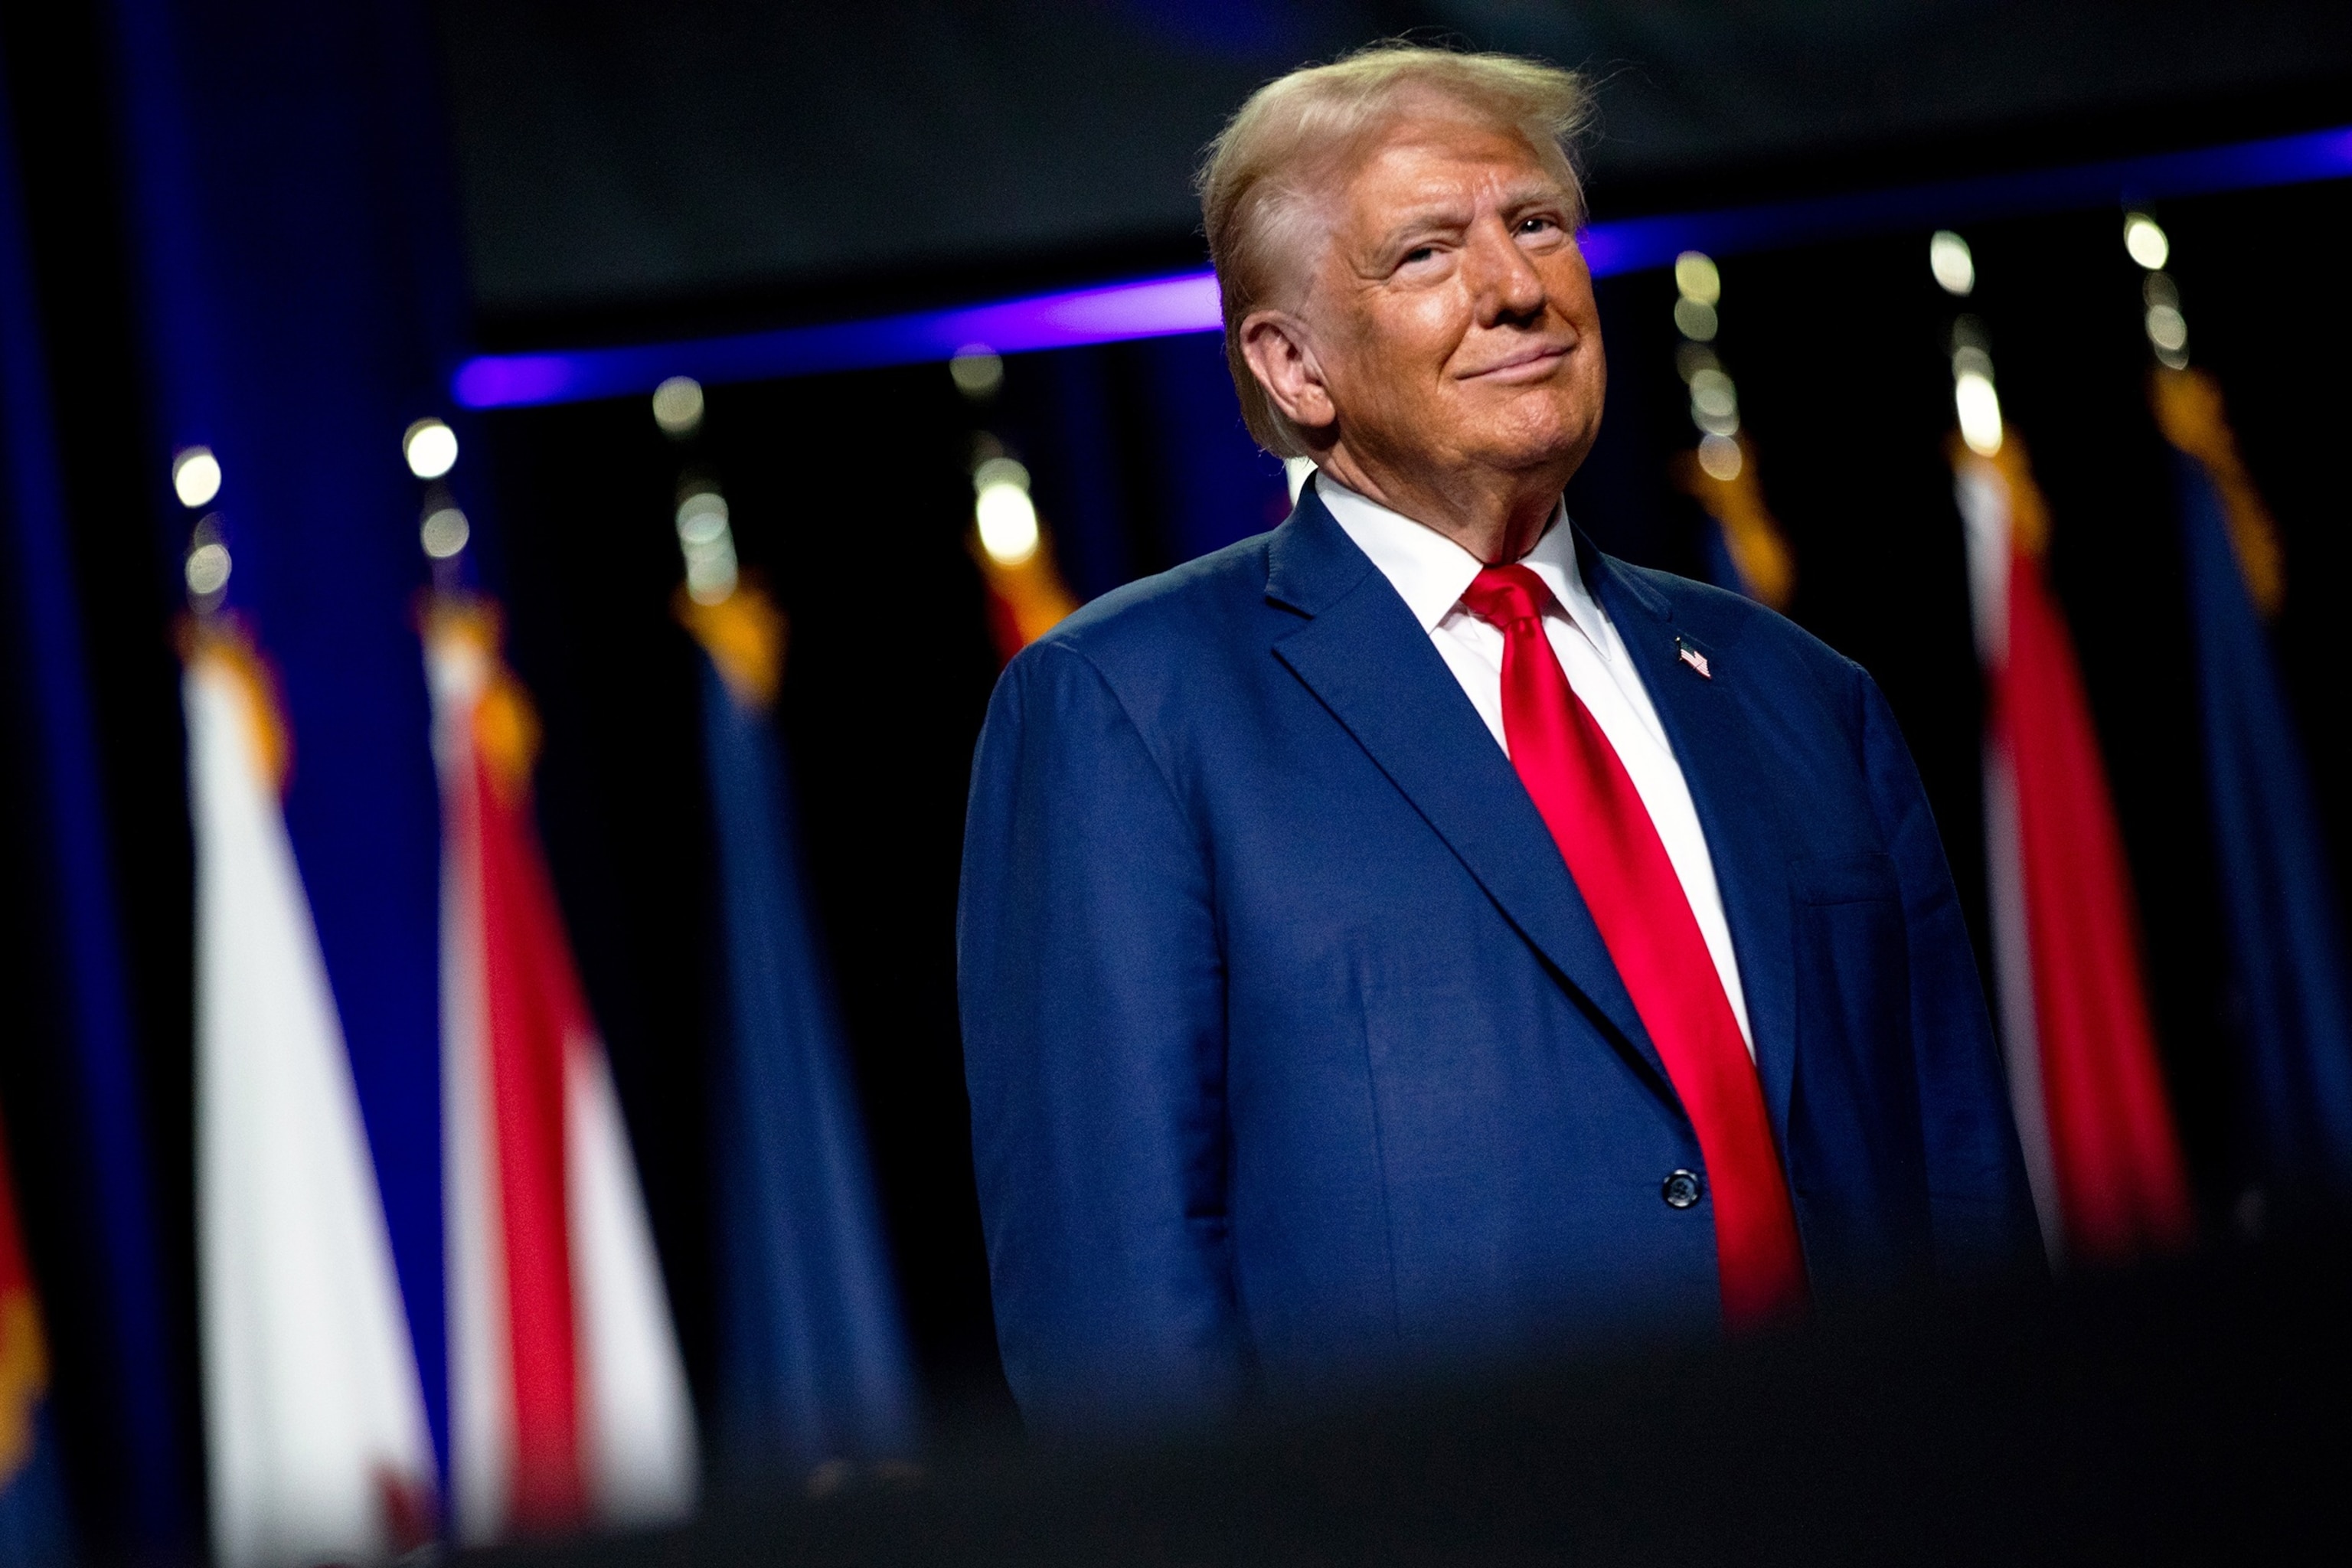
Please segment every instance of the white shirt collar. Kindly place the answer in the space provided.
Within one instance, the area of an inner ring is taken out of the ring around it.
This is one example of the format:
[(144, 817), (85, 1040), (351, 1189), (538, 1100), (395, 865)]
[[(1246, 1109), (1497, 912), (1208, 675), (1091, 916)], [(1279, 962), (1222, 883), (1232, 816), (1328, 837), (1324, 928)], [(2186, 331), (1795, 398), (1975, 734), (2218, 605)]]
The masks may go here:
[[(1433, 632), (1454, 609), (1484, 563), (1446, 535), (1361, 495), (1318, 471), (1309, 482), (1340, 527), (1386, 576), (1426, 632)], [(1521, 562), (1544, 582), (1573, 623), (1601, 647), (1606, 618), (1582, 582), (1571, 528), (1568, 527), (1564, 501), (1558, 505), (1545, 532)]]

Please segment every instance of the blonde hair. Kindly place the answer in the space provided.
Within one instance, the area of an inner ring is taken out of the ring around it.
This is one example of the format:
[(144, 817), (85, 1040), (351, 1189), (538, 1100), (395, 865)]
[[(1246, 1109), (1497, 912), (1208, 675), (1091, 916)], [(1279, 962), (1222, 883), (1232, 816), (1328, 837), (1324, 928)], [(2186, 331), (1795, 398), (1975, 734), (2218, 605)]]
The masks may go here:
[(1590, 94), (1580, 75), (1541, 62), (1503, 54), (1458, 52), (1401, 42), (1374, 44), (1329, 64), (1297, 69), (1260, 88), (1241, 107), (1209, 147), (1196, 181), (1211, 258), (1219, 280), (1226, 355), (1247, 427), (1262, 446), (1281, 458), (1307, 455), (1303, 434), (1270, 400), (1246, 363), (1239, 333), (1244, 319), (1275, 295), (1286, 267), (1297, 267), (1316, 182), (1346, 162), (1400, 112), (1400, 100), (1416, 89), (1448, 100), (1477, 117), (1521, 134), (1539, 155), (1553, 157), (1581, 205), (1574, 142), (1590, 118)]

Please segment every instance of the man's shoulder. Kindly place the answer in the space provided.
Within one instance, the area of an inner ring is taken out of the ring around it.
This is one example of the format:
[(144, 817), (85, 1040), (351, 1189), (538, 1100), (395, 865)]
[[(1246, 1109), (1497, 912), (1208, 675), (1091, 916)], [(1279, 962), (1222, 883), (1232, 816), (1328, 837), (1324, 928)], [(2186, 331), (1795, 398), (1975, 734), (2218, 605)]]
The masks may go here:
[(1828, 694), (1851, 694), (1869, 679), (1863, 668), (1780, 613), (1739, 594), (1660, 570), (1606, 557), (1609, 569), (1617, 574), (1637, 598), (1648, 598), (1676, 627), (1716, 653), (1749, 661), (1760, 660), (1791, 674), (1801, 673)]
[(1196, 658), (1255, 632), (1265, 607), (1270, 533), (1253, 536), (1167, 571), (1132, 582), (1095, 599), (1065, 619), (1020, 657), (1045, 660), (1055, 653), (1076, 654), (1106, 673), (1138, 665), (1165, 668), (1171, 658)]

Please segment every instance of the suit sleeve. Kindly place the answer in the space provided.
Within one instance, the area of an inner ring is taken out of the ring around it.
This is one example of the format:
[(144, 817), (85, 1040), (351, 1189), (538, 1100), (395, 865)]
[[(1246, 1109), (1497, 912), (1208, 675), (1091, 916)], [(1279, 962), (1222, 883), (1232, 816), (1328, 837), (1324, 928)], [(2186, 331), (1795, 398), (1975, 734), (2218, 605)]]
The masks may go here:
[(1864, 762), (1874, 811), (1902, 885), (1911, 971), (1912, 1027), (1931, 1208), (1932, 1242), (1938, 1274), (1960, 1279), (2011, 1272), (2039, 1273), (2046, 1267), (2018, 1142), (2003, 1068), (1962, 911), (1922, 783), (1888, 703), (1866, 674), (1862, 677)]
[(1082, 653), (1047, 642), (1013, 662), (993, 697), (974, 763), (959, 909), (959, 986), (978, 1180), (1003, 1363), (1028, 1421), (1045, 1429), (1128, 1425), (1215, 1410), (1233, 1397), (1238, 1355), (1225, 1215), (1224, 985), (1205, 847), (1139, 730), (1097, 668)]

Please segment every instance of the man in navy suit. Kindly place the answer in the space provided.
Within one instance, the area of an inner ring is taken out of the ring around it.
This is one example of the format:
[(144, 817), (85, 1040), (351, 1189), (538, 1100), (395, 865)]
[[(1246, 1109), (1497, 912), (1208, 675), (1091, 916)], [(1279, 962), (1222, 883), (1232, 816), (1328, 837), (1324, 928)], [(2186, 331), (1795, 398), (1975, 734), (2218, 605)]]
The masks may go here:
[(1560, 490), (1595, 439), (1606, 376), (1567, 144), (1585, 102), (1576, 78), (1528, 61), (1389, 47), (1287, 77), (1255, 94), (1214, 145), (1201, 183), (1236, 384), (1254, 435), (1318, 470), (1280, 529), (1103, 597), (1016, 658), (996, 689), (974, 767), (960, 915), (961, 991), (978, 1173), (1004, 1365), (1033, 1422), (1126, 1424), (1219, 1409), (1253, 1386), (1296, 1390), (1444, 1357), (1557, 1350), (1613, 1337), (1771, 1325), (1835, 1296), (2036, 1264), (2040, 1247), (1978, 974), (1927, 803), (1889, 708), (1863, 669), (1749, 601), (1600, 555), (1565, 518)]

